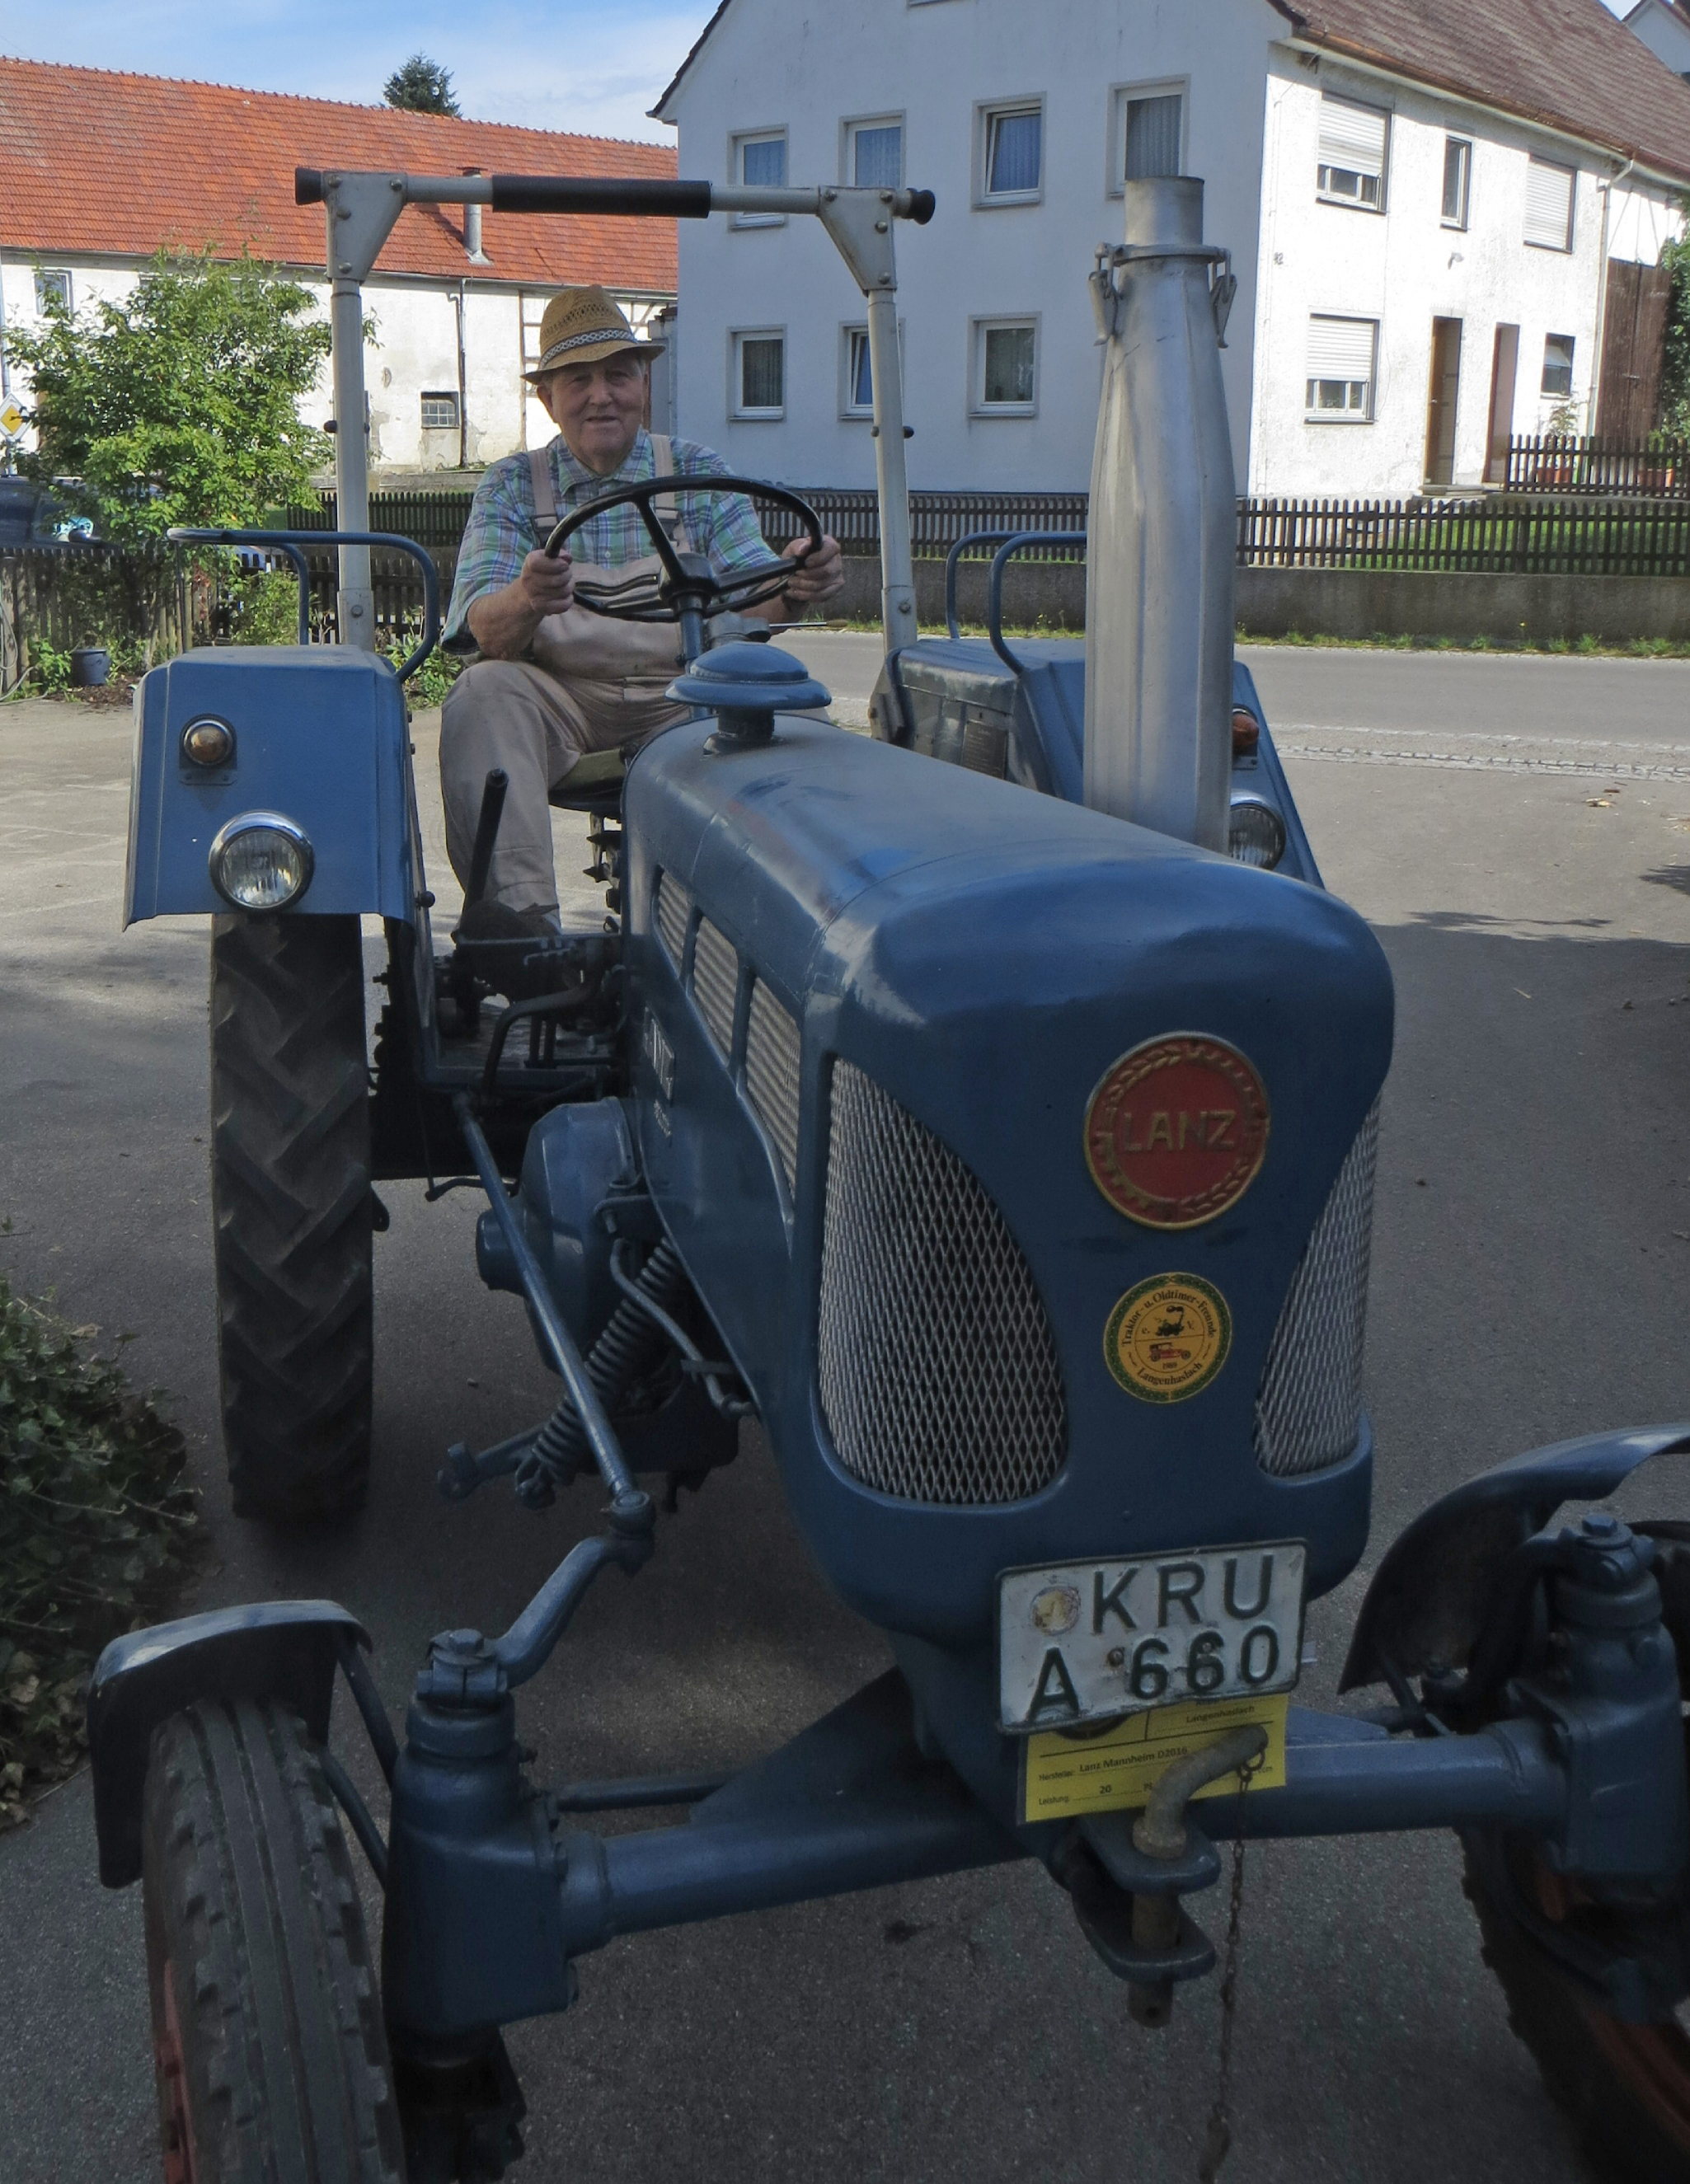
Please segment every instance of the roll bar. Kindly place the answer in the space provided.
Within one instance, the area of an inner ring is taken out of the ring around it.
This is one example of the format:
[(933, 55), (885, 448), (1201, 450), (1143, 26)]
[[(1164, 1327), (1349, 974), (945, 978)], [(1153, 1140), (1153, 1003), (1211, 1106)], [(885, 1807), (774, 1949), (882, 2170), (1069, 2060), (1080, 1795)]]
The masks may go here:
[[(335, 412), (338, 421), (365, 416), (361, 287), (402, 210), (409, 204), (476, 203), (510, 214), (700, 219), (718, 212), (816, 216), (829, 234), (867, 300), (881, 542), (883, 627), (888, 651), (913, 642), (918, 633), (912, 574), (895, 301), (894, 220), (926, 225), (936, 207), (932, 192), (819, 186), (767, 188), (680, 180), (498, 175), (437, 176), (300, 168), (295, 171), (295, 202), (326, 207)], [(343, 641), (374, 649), (375, 622), (368, 546), (349, 543), (340, 547), (339, 584)], [(363, 432), (343, 429), (336, 434), (337, 515), (349, 533), (366, 533), (369, 521), (367, 450)]]

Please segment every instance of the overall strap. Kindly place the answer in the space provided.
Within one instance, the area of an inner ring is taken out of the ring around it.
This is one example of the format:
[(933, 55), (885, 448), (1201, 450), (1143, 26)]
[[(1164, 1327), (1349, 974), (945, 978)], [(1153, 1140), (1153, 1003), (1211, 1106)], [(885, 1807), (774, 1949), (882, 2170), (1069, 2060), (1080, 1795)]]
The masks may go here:
[(547, 449), (529, 449), (527, 457), (536, 507), (539, 538), (541, 544), (559, 520), (559, 513)]
[[(678, 551), (689, 552), (693, 550), (684, 524), (681, 520), (676, 495), (667, 494), (658, 497), (654, 505), (665, 530)], [(654, 455), (655, 475), (662, 478), (675, 475), (672, 440), (668, 435), (652, 433), (650, 437)]]

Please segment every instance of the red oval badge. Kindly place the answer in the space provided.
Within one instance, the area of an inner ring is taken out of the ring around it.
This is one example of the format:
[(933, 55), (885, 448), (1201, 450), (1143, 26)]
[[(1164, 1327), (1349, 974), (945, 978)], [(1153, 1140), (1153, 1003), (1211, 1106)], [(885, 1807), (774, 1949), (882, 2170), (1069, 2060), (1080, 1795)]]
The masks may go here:
[(1194, 1034), (1159, 1038), (1131, 1050), (1112, 1065), (1090, 1098), (1085, 1121), (1085, 1150), (1091, 1176), (1108, 1201), (1129, 1217), (1157, 1228), (1178, 1229), (1200, 1225), (1228, 1210), (1245, 1193), (1263, 1164), (1269, 1135), (1269, 1112), (1265, 1089), (1254, 1067), (1239, 1051), (1223, 1041)]

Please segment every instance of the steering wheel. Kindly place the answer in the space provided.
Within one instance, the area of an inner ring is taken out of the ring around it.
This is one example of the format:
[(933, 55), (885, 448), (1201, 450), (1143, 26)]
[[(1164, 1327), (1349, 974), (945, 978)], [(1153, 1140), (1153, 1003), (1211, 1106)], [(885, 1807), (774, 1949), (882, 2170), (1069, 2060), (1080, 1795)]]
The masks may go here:
[[(574, 600), (587, 610), (613, 619), (638, 622), (682, 621), (689, 613), (704, 616), (754, 606), (779, 596), (791, 578), (820, 549), (823, 535), (817, 515), (801, 498), (781, 488), (734, 476), (679, 472), (638, 482), (597, 497), (553, 527), (543, 550), (554, 559), (568, 539), (594, 516), (624, 504), (637, 507), (664, 571), (654, 598), (649, 576), (636, 576), (619, 584), (577, 583)], [(794, 510), (808, 534), (804, 553), (719, 576), (701, 554), (677, 552), (651, 504), (667, 495), (722, 495), (735, 493), (756, 495)]]

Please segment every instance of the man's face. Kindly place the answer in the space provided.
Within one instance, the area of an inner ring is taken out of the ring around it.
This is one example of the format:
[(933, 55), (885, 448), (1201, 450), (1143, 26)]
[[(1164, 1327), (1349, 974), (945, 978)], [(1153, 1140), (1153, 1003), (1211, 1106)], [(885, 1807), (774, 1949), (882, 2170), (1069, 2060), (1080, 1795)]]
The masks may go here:
[(599, 362), (570, 365), (553, 372), (538, 384), (538, 396), (577, 460), (599, 476), (612, 474), (627, 456), (644, 420), (646, 392), (645, 360), (626, 350)]

